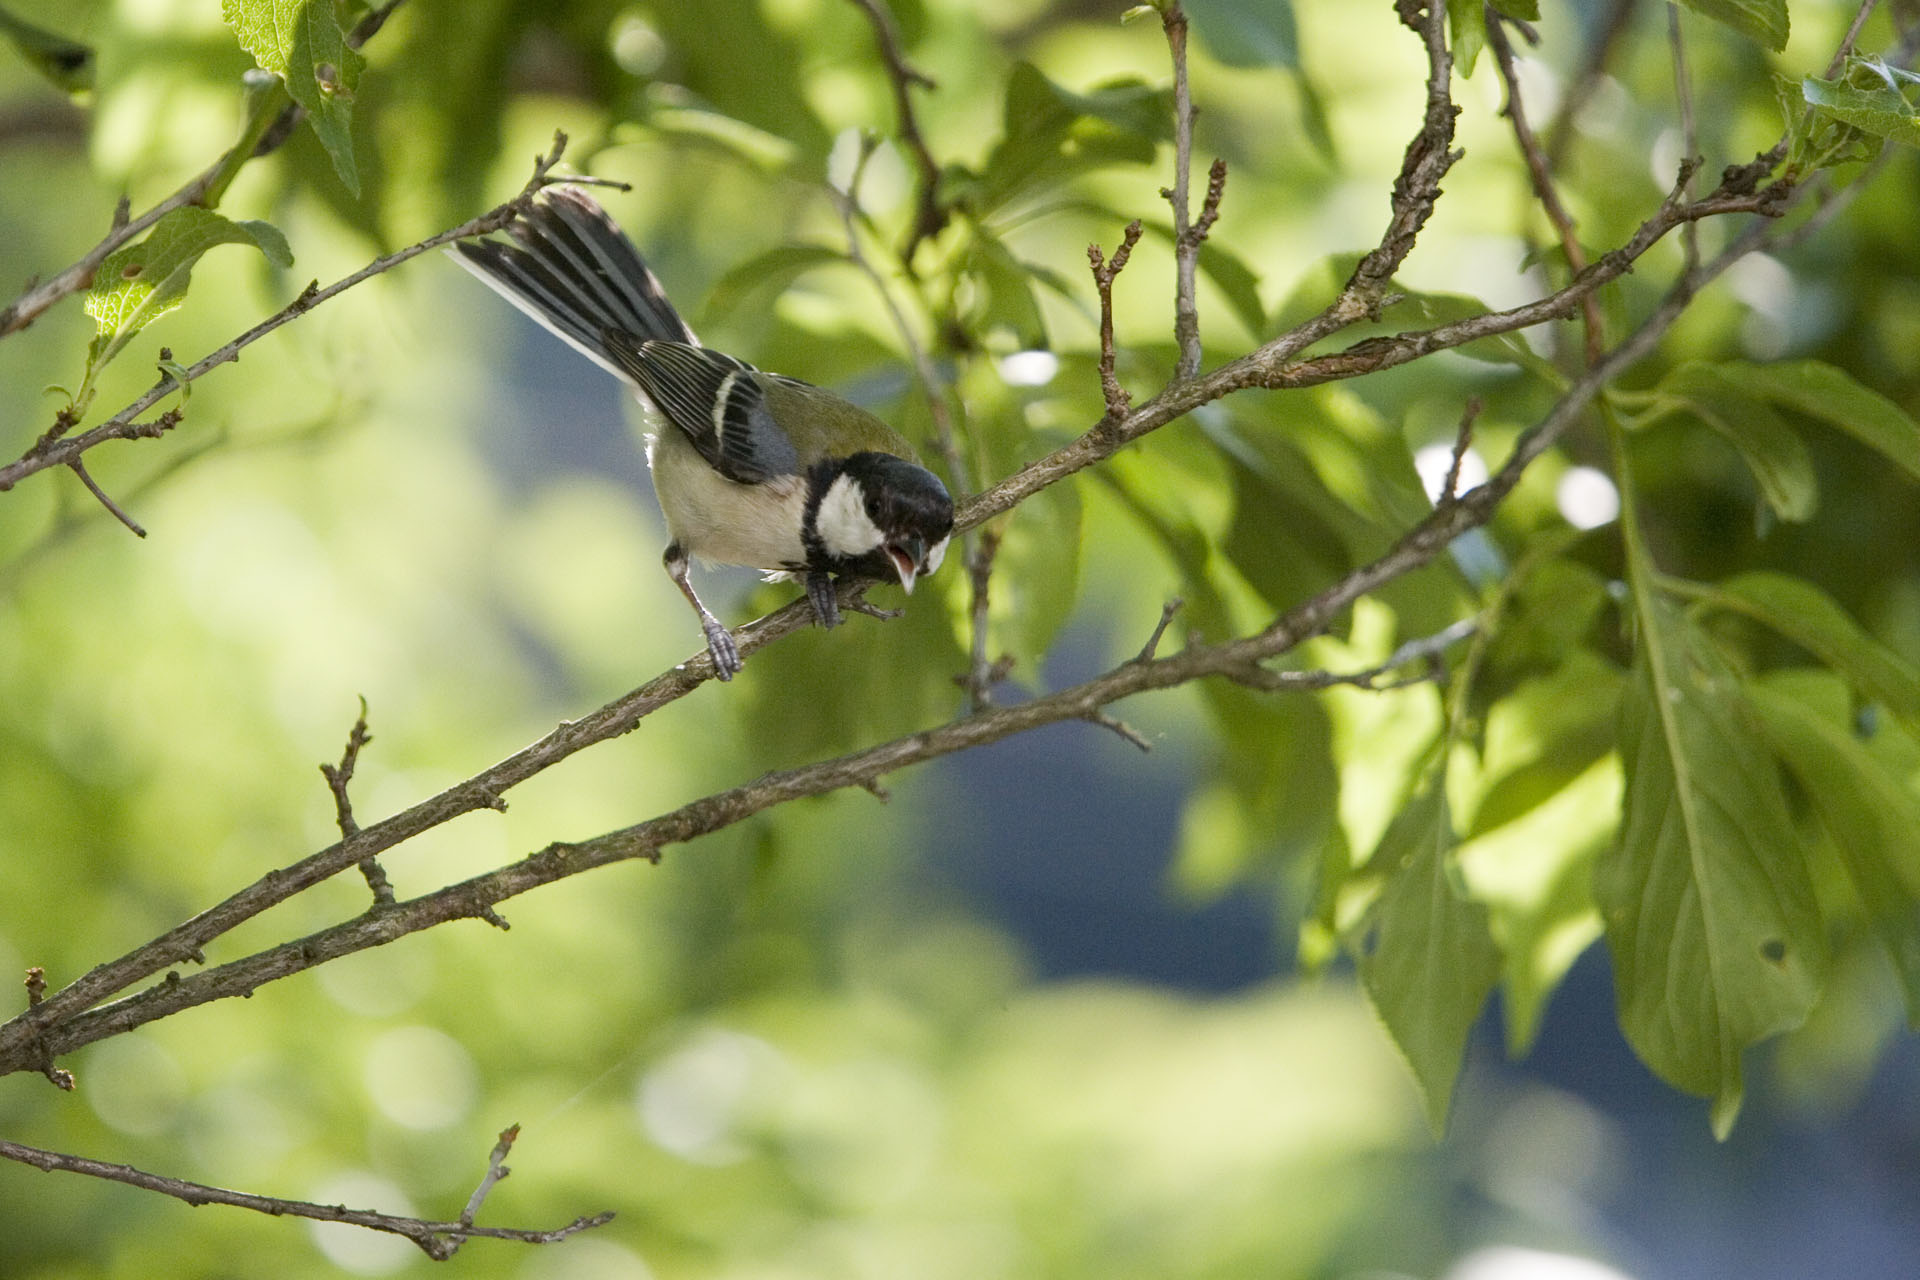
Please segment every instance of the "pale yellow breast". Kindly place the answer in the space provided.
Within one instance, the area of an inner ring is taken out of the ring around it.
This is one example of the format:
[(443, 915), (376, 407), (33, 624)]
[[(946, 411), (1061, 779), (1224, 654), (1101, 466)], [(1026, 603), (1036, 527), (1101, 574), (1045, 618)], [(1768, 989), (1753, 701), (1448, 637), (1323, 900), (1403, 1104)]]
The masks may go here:
[(807, 492), (801, 476), (782, 477), (764, 484), (744, 485), (725, 479), (710, 467), (682, 432), (663, 422), (647, 434), (647, 455), (669, 533), (690, 555), (705, 562), (774, 570), (804, 565), (807, 553), (799, 537)]

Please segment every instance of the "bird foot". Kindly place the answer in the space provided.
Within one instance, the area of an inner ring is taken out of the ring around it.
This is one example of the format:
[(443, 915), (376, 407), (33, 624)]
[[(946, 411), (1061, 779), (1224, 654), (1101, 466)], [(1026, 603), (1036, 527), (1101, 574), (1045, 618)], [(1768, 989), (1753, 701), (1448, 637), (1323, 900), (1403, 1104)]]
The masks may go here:
[(806, 581), (806, 592), (818, 622), (824, 629), (831, 629), (839, 625), (843, 620), (838, 604), (834, 584), (830, 575), (824, 572), (809, 572)]

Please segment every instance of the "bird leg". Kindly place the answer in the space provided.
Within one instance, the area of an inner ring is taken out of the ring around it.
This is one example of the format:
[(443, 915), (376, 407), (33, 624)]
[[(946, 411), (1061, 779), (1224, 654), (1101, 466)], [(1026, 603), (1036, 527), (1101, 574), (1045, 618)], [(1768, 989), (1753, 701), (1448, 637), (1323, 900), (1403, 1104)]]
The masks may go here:
[(727, 629), (702, 603), (692, 587), (689, 575), (690, 559), (677, 541), (667, 547), (663, 560), (667, 572), (695, 611), (699, 619), (718, 680), (728, 681), (742, 670), (743, 663), (734, 639)]
[(833, 580), (827, 572), (819, 570), (808, 571), (806, 579), (806, 592), (818, 621), (823, 628), (830, 629), (840, 624), (842, 619), (838, 604)]

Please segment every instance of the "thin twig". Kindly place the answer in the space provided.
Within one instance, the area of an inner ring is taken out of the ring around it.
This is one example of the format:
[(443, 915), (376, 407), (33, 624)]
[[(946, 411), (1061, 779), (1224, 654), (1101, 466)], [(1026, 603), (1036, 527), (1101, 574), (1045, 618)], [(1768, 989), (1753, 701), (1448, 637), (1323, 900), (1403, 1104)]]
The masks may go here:
[[(1236, 682), (1266, 691), (1315, 691), (1343, 685), (1379, 693), (1443, 678), (1435, 666), (1448, 648), (1476, 634), (1481, 623), (1478, 617), (1460, 620), (1437, 633), (1406, 642), (1375, 666), (1352, 672), (1312, 671), (1275, 671), (1254, 662), (1226, 674)], [(1418, 674), (1385, 679), (1414, 663), (1425, 663), (1429, 669)]]
[[(1667, 32), (1676, 96), (1682, 124), (1683, 156), (1691, 161), (1700, 155), (1694, 107), (1692, 86), (1678, 5), (1669, 0), (1667, 7)], [(1691, 270), (1700, 262), (1697, 227), (1690, 223), (1681, 228), (1680, 233), (1686, 271)]]
[[(59, 301), (91, 286), (99, 266), (119, 248), (141, 235), (170, 212), (190, 204), (216, 205), (218, 193), (245, 162), (271, 153), (290, 136), (292, 124), (298, 120), (303, 110), (283, 94), (256, 102), (256, 111), (275, 113), (275, 121), (252, 120), (243, 128), (241, 141), (199, 174), (139, 216), (132, 218), (126, 196), (120, 198), (107, 234), (75, 263), (38, 285), (31, 286), (0, 312), (0, 339), (24, 329)], [(347, 46), (357, 50), (378, 31), (403, 0), (392, 0), (386, 5), (367, 14), (346, 37)]]
[(1444, 479), (1438, 502), (1443, 504), (1455, 501), (1458, 495), (1458, 487), (1465, 458), (1471, 446), (1474, 424), (1483, 407), (1483, 403), (1479, 397), (1472, 397), (1468, 401), (1463, 411), (1452, 449), (1448, 470)]
[(1088, 722), (1109, 730), (1143, 752), (1151, 752), (1153, 744), (1146, 736), (1127, 723), (1103, 711), (1095, 710), (1087, 713), (1084, 717)]
[[(1535, 196), (1553, 228), (1567, 263), (1570, 276), (1577, 277), (1589, 264), (1577, 234), (1576, 225), (1559, 196), (1549, 162), (1530, 123), (1521, 94), (1516, 58), (1505, 29), (1507, 19), (1488, 5), (1485, 18), (1489, 46), (1493, 52), (1506, 94), (1505, 112), (1529, 172)], [(1590, 293), (1581, 302), (1584, 331), (1584, 363), (1589, 366), (1598, 359), (1604, 345), (1604, 320), (1597, 296)]]
[(1189, 196), (1193, 127), (1197, 113), (1191, 98), (1187, 57), (1188, 19), (1177, 0), (1169, 0), (1159, 8), (1173, 68), (1175, 157), (1173, 185), (1160, 191), (1169, 202), (1173, 216), (1176, 269), (1175, 333), (1178, 352), (1175, 378), (1182, 381), (1196, 376), (1203, 361), (1196, 296), (1197, 262), (1201, 245), (1218, 214), (1226, 173), (1224, 163), (1216, 158), (1212, 166), (1208, 191), (1199, 222), (1189, 222)]
[(460, 1216), (459, 1220), (463, 1227), (470, 1227), (487, 1197), (494, 1186), (511, 1172), (504, 1162), (519, 1134), (520, 1125), (514, 1124), (501, 1131), (496, 1144), (489, 1154), (488, 1165), (482, 1179), (469, 1199)]
[[(348, 790), (362, 748), (372, 740), (368, 725), (368, 709), (364, 695), (359, 700), (359, 715), (351, 729), (338, 766), (323, 762), (319, 766), (335, 801), (337, 821), (344, 842), (350, 843), (359, 833), (359, 826), (354, 816)], [(392, 904), (395, 891), (375, 856), (368, 856), (357, 865), (372, 891), (376, 904)]]
[(1000, 527), (990, 524), (981, 527), (974, 535), (966, 564), (970, 587), (970, 661), (964, 684), (968, 697), (968, 711), (977, 712), (993, 705), (993, 687), (1011, 670), (1011, 657), (994, 662), (988, 655), (991, 578), (1003, 537)]
[(0, 1156), (50, 1172), (72, 1172), (153, 1191), (195, 1206), (218, 1204), (248, 1209), (275, 1217), (288, 1216), (353, 1225), (406, 1238), (435, 1260), (449, 1259), (468, 1238), (491, 1238), (531, 1244), (551, 1244), (612, 1221), (612, 1212), (579, 1218), (557, 1229), (541, 1230), (476, 1226), (468, 1221), (444, 1222), (242, 1192), (147, 1172), (125, 1165), (46, 1150), (0, 1139)]
[(550, 175), (566, 145), (565, 134), (556, 132), (553, 148), (544, 156), (536, 158), (533, 176), (518, 195), (477, 218), (386, 255), (323, 288), (314, 280), (286, 307), (182, 371), (168, 373), (146, 393), (101, 425), (69, 437), (48, 431), (16, 461), (0, 467), (0, 493), (9, 490), (22, 478), (51, 467), (69, 465), (87, 451), (109, 440), (147, 438), (160, 434), (180, 420), (179, 410), (170, 410), (152, 423), (139, 423), (138, 416), (175, 390), (223, 364), (236, 360), (242, 350), (322, 303), (425, 252), (460, 239), (483, 235), (501, 228), (519, 214), (545, 186), (577, 181), (571, 177)]
[(147, 531), (127, 514), (95, 481), (80, 459), (76, 457), (69, 462), (69, 466), (99, 503), (122, 524), (138, 537), (145, 539)]
[(1098, 244), (1089, 244), (1087, 254), (1100, 300), (1100, 338), (1101, 350), (1099, 369), (1106, 411), (1102, 424), (1115, 424), (1125, 417), (1131, 404), (1131, 396), (1117, 380), (1112, 289), (1115, 278), (1124, 268), (1142, 233), (1142, 222), (1136, 218), (1125, 229), (1122, 240), (1109, 261), (1105, 258)]
[(899, 135), (916, 169), (915, 216), (898, 252), (903, 266), (911, 274), (914, 252), (922, 241), (938, 234), (946, 224), (948, 213), (939, 200), (940, 168), (923, 135), (912, 103), (913, 88), (937, 89), (936, 81), (907, 62), (893, 16), (879, 0), (852, 0), (866, 14), (873, 27), (879, 50), (887, 68), (894, 96)]
[(1160, 644), (1177, 612), (1184, 606), (1184, 600), (1178, 596), (1171, 599), (1164, 605), (1159, 619), (1148, 639), (1133, 661), (1138, 662), (1148, 662), (1154, 660)]

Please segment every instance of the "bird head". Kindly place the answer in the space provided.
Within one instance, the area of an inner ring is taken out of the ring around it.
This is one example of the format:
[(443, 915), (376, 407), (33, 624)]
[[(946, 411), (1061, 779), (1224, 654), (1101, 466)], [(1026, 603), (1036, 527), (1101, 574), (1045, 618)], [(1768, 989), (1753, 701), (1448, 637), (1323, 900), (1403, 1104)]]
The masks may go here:
[(931, 472), (906, 458), (871, 450), (853, 455), (824, 468), (815, 482), (815, 501), (809, 513), (808, 543), (819, 548), (832, 568), (883, 576), (891, 572), (910, 593), (919, 576), (936, 571), (943, 560), (953, 526), (953, 503), (943, 483)]

